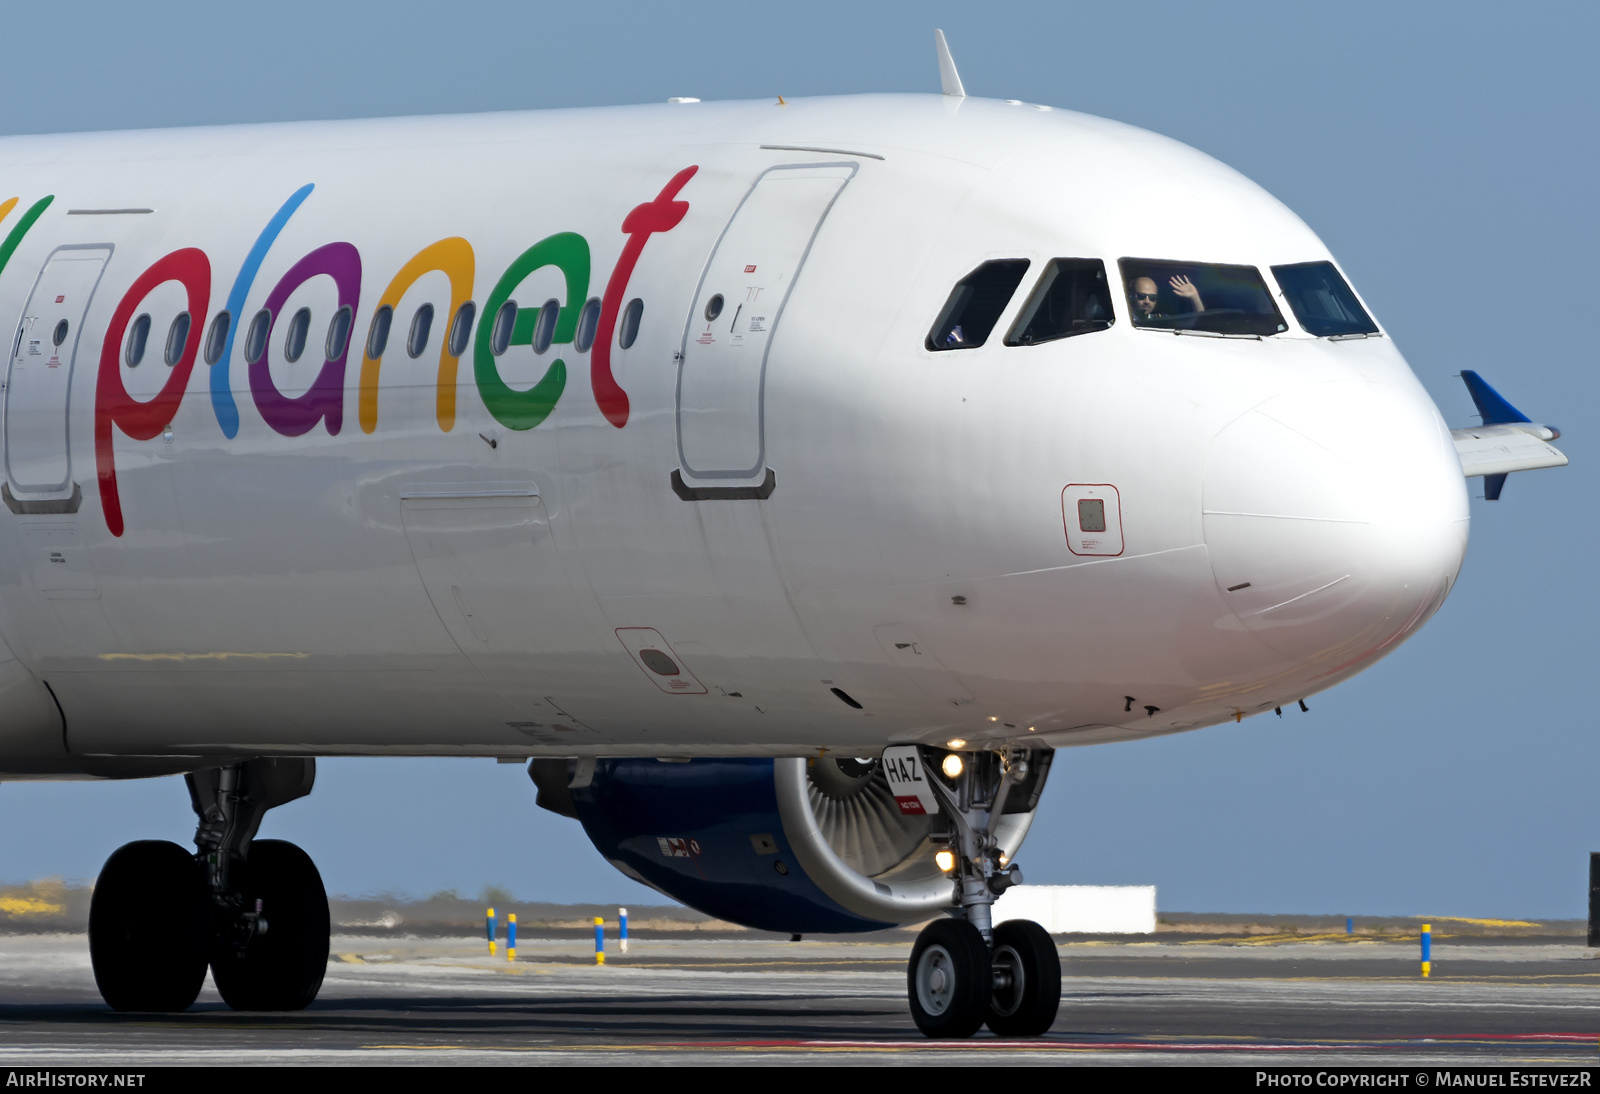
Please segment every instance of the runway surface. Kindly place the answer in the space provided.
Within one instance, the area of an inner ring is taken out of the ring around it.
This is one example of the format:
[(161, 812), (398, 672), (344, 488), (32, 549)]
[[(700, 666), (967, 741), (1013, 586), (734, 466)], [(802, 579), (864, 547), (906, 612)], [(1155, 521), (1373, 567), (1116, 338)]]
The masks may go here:
[(82, 934), (0, 936), (0, 1066), (147, 1066), (161, 1064), (753, 1064), (1089, 1063), (1294, 1065), (1377, 1064), (1429, 1068), (1496, 1064), (1600, 1066), (1600, 965), (1573, 940), (1440, 940), (1434, 946), (1434, 978), (1419, 978), (1415, 943), (1328, 938), (1065, 942), (1063, 1002), (1054, 1030), (1037, 1041), (1001, 1042), (985, 1033), (967, 1042), (931, 1042), (918, 1035), (906, 1007), (904, 966), (911, 939), (786, 942), (731, 938), (635, 939), (627, 956), (611, 951), (604, 968), (592, 965), (592, 942), (524, 938), (515, 963), (485, 955), (482, 941), (337, 936), (322, 995), (308, 1011), (246, 1015), (226, 1010), (209, 983), (195, 1007), (183, 1015), (118, 1015), (103, 1006), (96, 991)]

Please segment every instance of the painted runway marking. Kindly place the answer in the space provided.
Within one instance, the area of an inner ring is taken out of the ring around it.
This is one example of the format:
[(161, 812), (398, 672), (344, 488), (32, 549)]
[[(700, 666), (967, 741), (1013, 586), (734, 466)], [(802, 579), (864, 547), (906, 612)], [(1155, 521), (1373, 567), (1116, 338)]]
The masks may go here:
[(648, 1051), (765, 1051), (778, 1050), (808, 1052), (837, 1051), (862, 1052), (935, 1051), (987, 1052), (992, 1051), (1059, 1051), (1082, 1052), (1126, 1051), (1179, 1052), (1315, 1052), (1389, 1049), (1437, 1044), (1456, 1046), (1464, 1044), (1537, 1046), (1600, 1043), (1600, 1033), (1534, 1033), (1530, 1034), (1444, 1034), (1422, 1037), (1368, 1040), (1301, 1042), (1255, 1042), (1216, 1040), (1194, 1041), (1066, 1041), (1049, 1039), (1014, 1041), (983, 1039), (960, 1041), (916, 1040), (803, 1040), (799, 1039), (725, 1040), (513, 1046), (471, 1046), (460, 1044), (371, 1044), (360, 1046), (367, 1050), (536, 1052), (541, 1051), (631, 1052)]

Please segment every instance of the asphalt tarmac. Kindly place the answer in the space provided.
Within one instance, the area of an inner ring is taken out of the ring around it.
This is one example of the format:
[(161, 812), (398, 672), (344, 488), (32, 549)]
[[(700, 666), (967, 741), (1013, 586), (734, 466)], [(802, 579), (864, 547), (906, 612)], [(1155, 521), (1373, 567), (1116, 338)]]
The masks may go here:
[(905, 967), (912, 937), (788, 942), (732, 938), (634, 939), (626, 956), (611, 942), (606, 966), (594, 966), (591, 941), (523, 938), (515, 963), (486, 955), (483, 941), (337, 936), (323, 992), (311, 1008), (295, 1013), (239, 1014), (225, 1008), (209, 982), (196, 1006), (182, 1015), (115, 1015), (99, 1001), (82, 934), (0, 935), (0, 1066), (137, 1067), (178, 1064), (748, 1064), (762, 1062), (817, 1064), (1079, 1064), (1390, 1065), (1405, 1068), (1494, 1065), (1600, 1066), (1600, 964), (1574, 939), (1438, 939), (1431, 979), (1420, 978), (1415, 943), (1340, 937), (1063, 941), (1063, 1001), (1056, 1026), (1039, 1040), (931, 1042), (915, 1031), (905, 1000)]

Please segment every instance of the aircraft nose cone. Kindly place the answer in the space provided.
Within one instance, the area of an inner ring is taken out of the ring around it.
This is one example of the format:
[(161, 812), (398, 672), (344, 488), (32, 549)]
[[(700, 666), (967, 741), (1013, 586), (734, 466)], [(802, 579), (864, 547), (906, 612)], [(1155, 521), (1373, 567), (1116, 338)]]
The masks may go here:
[(1443, 601), (1463, 559), (1469, 525), (1466, 489), (1451, 437), (1422, 390), (1390, 389), (1354, 380), (1315, 385), (1271, 399), (1229, 424), (1215, 438), (1207, 463), (1203, 500), (1205, 537), (1219, 591), (1231, 613), (1222, 626), (1247, 628), (1277, 653), (1326, 667), (1328, 673), (1352, 672), (1387, 652), (1422, 625)]

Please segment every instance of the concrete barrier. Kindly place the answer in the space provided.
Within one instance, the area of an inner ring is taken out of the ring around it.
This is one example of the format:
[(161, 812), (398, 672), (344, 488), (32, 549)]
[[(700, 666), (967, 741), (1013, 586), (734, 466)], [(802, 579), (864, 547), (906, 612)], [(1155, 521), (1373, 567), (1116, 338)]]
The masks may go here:
[(993, 909), (993, 922), (999, 923), (1009, 919), (1030, 919), (1040, 923), (1049, 933), (1138, 934), (1154, 933), (1156, 926), (1156, 886), (1050, 886), (1020, 885), (1007, 890), (996, 902)]

